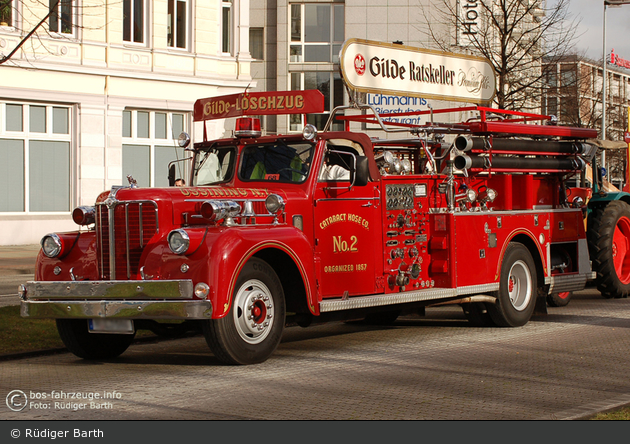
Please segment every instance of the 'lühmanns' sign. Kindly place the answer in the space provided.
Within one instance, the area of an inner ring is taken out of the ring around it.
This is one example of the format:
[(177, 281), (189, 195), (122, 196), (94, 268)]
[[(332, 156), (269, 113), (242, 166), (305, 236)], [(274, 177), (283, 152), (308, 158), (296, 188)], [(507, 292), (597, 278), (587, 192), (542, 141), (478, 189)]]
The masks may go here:
[(346, 83), (351, 89), (361, 92), (424, 97), (441, 100), (448, 100), (480, 104), (489, 104), (495, 95), (495, 80), (493, 68), (486, 59), (478, 57), (414, 48), (407, 46), (355, 39), (350, 39), (344, 43), (340, 56), (342, 74)]

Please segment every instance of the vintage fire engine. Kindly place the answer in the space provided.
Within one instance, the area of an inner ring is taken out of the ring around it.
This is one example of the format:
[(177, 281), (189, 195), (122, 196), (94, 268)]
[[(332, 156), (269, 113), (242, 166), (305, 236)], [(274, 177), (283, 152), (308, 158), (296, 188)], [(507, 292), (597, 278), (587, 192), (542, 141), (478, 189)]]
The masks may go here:
[[(565, 186), (594, 156), (596, 147), (586, 141), (597, 136), (594, 130), (554, 126), (546, 116), (484, 108), (479, 106), (431, 111), (431, 120), (424, 125), (387, 124), (370, 106), (353, 106), (356, 116), (342, 114), (346, 106), (333, 110), (326, 128), (320, 132), (307, 124), (302, 134), (261, 136), (259, 120), (252, 116), (271, 114), (304, 114), (323, 111), (324, 96), (318, 91), (247, 93), (200, 100), (195, 104), (194, 119), (204, 122), (204, 140), (188, 148), (193, 155), (186, 187), (146, 188), (119, 185), (99, 195), (93, 207), (76, 207), (71, 216), (81, 228), (77, 232), (49, 234), (43, 238), (34, 280), (21, 288), (22, 316), (56, 319), (60, 336), (70, 351), (85, 359), (113, 358), (124, 352), (139, 328), (164, 333), (190, 328), (202, 331), (215, 357), (229, 364), (250, 364), (264, 361), (276, 350), (286, 324), (306, 326), (314, 322), (361, 319), (374, 323), (392, 323), (401, 313), (422, 312), (427, 305), (459, 304), (473, 325), (518, 327), (527, 323), (535, 309), (546, 310), (545, 301), (581, 289), (593, 276), (588, 241), (600, 246), (594, 257), (607, 265), (618, 282), (609, 295), (620, 296), (630, 281), (630, 268), (625, 258), (630, 226), (630, 212), (619, 199), (604, 203), (591, 200), (591, 219), (605, 227), (606, 234), (587, 239), (583, 218), (587, 188)], [(402, 139), (372, 139), (364, 133), (350, 131), (350, 121), (371, 123), (407, 131)], [(233, 137), (207, 141), (205, 120), (238, 117)], [(435, 123), (446, 112), (475, 114), (461, 123)], [(345, 122), (345, 131), (329, 131), (334, 118)], [(610, 237), (616, 236), (624, 257), (612, 250)], [(180, 145), (188, 146), (190, 139), (184, 134)], [(616, 204), (614, 216), (603, 214)]]

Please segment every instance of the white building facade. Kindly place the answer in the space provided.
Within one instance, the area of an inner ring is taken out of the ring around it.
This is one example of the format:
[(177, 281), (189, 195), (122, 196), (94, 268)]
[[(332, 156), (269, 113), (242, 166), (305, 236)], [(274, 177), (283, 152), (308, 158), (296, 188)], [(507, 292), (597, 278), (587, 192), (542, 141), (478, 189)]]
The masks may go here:
[[(141, 186), (166, 186), (168, 162), (185, 157), (175, 141), (181, 131), (195, 132), (192, 121), (193, 102), (199, 98), (241, 92), (252, 83), (249, 47), (250, 0), (46, 0), (0, 0), (0, 60), (11, 53), (41, 20), (43, 24), (10, 58), (0, 65), (0, 173), (6, 182), (0, 191), (0, 245), (36, 244), (47, 232), (72, 230), (76, 228), (71, 219), (71, 210), (78, 205), (92, 205), (98, 194), (114, 185), (127, 184), (126, 176), (131, 174)], [(217, 137), (223, 133), (222, 122), (217, 122), (208, 136)], [(178, 162), (178, 175), (184, 177), (185, 165)]]

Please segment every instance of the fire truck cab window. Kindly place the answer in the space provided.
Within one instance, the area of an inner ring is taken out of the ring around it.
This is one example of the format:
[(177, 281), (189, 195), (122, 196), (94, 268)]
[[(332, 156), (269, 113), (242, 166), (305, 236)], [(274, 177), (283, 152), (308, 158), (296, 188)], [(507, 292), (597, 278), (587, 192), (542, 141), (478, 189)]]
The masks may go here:
[(358, 144), (349, 140), (339, 139), (330, 139), (327, 144), (327, 148), (322, 167), (318, 179), (320, 182), (335, 181), (345, 181), (350, 180), (350, 170), (355, 161), (356, 157), (363, 155), (363, 148)]
[(234, 170), (235, 154), (235, 147), (215, 147), (210, 149), (200, 151), (196, 157), (196, 161), (195, 172), (193, 180), (193, 186), (205, 186), (228, 181), (232, 178)]
[(248, 146), (243, 149), (241, 165), (239, 173), (240, 179), (244, 181), (259, 181), (293, 183), (303, 183), (309, 175), (314, 145), (303, 142), (293, 143), (280, 140), (275, 143), (269, 144)]

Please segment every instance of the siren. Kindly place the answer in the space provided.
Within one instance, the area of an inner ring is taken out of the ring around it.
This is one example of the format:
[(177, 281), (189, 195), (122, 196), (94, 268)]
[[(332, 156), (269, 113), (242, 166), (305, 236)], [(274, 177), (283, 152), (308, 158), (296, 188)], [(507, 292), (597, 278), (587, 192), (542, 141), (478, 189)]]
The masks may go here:
[(261, 124), (260, 119), (253, 117), (241, 117), (236, 120), (235, 137), (261, 137)]

